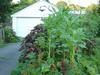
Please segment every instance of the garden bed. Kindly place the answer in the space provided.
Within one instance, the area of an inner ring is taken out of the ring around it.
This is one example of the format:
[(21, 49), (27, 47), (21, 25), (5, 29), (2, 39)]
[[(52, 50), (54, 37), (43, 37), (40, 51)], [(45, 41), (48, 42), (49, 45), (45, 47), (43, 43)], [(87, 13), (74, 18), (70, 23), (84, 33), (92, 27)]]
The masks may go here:
[[(98, 25), (98, 19), (96, 23), (95, 20), (97, 16), (98, 15), (89, 15), (89, 14), (85, 16), (83, 15), (73, 17), (75, 16), (73, 15), (68, 13), (69, 11), (62, 10), (62, 11), (57, 12), (55, 16), (55, 14), (50, 16), (46, 19), (44, 20), (44, 24), (42, 25), (37, 25), (26, 37), (23, 41), (23, 42), (20, 49), (21, 55), (19, 60), (19, 64), (17, 69), (11, 73), (13, 74), (11, 75), (93, 75), (100, 74), (100, 70), (99, 65), (100, 67), (99, 60), (99, 56), (98, 51), (99, 47), (96, 46), (95, 38), (97, 30), (96, 32), (95, 28), (96, 30)], [(90, 21), (87, 21), (87, 17), (88, 19)]]

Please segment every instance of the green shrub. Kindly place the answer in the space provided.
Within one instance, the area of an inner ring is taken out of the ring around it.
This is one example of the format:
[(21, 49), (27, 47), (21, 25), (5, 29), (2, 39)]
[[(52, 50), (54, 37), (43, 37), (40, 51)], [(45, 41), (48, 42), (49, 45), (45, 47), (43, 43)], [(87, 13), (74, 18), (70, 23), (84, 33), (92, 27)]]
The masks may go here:
[(5, 38), (5, 42), (10, 43), (18, 42), (19, 40), (19, 39), (16, 35), (14, 31), (13, 33), (13, 29), (12, 31), (11, 27), (6, 27), (4, 28)]
[[(85, 46), (84, 42), (85, 43), (86, 42), (82, 41), (86, 39), (86, 36), (84, 32), (84, 28), (80, 25), (80, 16), (76, 16), (72, 14), (69, 14), (69, 11), (63, 11), (61, 10), (60, 12), (56, 13), (56, 15), (49, 16), (45, 21), (44, 19), (44, 26), (47, 30), (48, 36), (48, 44), (49, 42), (48, 47), (48, 53), (49, 53), (53, 52), (50, 50), (54, 50), (57, 52), (59, 50), (61, 50), (62, 53), (66, 53), (67, 50), (69, 53), (69, 55), (70, 63), (74, 63), (75, 51), (76, 48), (82, 48), (80, 47), (84, 48)], [(56, 43), (61, 43), (60, 46), (61, 44), (62, 48), (57, 48), (56, 47)], [(50, 54), (48, 55), (49, 57), (50, 59)], [(56, 50), (54, 49), (56, 48)], [(64, 59), (66, 59), (65, 57)]]
[(95, 58), (98, 69), (100, 75), (100, 37), (99, 37), (95, 39), (97, 40), (96, 41), (97, 45), (95, 51), (94, 49), (95, 53)]
[(87, 34), (88, 37), (92, 37), (93, 38), (97, 36), (98, 33), (99, 35), (99, 28), (100, 24), (99, 26), (100, 20), (100, 16), (97, 14), (88, 13), (86, 14), (85, 15), (85, 16), (82, 21), (83, 21), (83, 22), (82, 26), (85, 27)]

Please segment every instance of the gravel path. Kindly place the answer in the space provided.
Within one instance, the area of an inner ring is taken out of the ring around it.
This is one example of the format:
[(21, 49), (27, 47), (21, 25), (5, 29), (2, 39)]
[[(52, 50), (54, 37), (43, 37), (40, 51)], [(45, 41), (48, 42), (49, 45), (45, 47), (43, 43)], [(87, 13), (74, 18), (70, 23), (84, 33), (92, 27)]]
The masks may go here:
[(4, 48), (0, 48), (0, 75), (10, 75), (11, 71), (16, 68), (18, 62), (19, 52), (18, 50), (20, 46), (20, 43), (13, 43), (9, 44), (5, 47)]

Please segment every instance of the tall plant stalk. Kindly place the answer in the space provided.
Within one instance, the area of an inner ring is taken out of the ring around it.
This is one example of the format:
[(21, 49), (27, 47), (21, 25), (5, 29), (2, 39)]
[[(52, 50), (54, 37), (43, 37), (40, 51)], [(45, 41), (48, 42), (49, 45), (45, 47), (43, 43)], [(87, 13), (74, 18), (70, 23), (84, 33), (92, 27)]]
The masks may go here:
[(74, 63), (74, 59), (75, 53), (73, 43), (71, 47), (70, 45), (70, 64), (73, 65)]
[(50, 30), (48, 30), (48, 37), (49, 35), (48, 40), (48, 58), (50, 58), (51, 48), (51, 40), (50, 33), (51, 35)]

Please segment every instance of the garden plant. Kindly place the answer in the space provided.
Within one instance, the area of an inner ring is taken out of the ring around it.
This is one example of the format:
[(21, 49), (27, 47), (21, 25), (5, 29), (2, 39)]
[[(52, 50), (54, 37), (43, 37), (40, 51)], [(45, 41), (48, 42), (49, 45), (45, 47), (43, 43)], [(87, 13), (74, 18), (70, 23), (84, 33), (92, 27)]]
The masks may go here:
[[(31, 30), (30, 34), (27, 35), (23, 41), (22, 45), (20, 49), (21, 55), (19, 61), (19, 63), (17, 69), (14, 70), (11, 75), (95, 75), (100, 74), (100, 65), (98, 60), (99, 60), (99, 54), (96, 53), (98, 50), (95, 39), (93, 38), (95, 38), (98, 31), (98, 24), (99, 20), (95, 19), (98, 17), (99, 18), (98, 14), (92, 15), (94, 14), (82, 14), (78, 15), (69, 13), (70, 10), (63, 10), (63, 9), (43, 20), (44, 22), (44, 24), (37, 25), (33, 30)], [(98, 56), (96, 56), (97, 54)]]
[(7, 43), (14, 43), (19, 41), (20, 40), (19, 37), (17, 37), (15, 33), (10, 26), (6, 26), (4, 29), (4, 32), (5, 36), (4, 41)]

